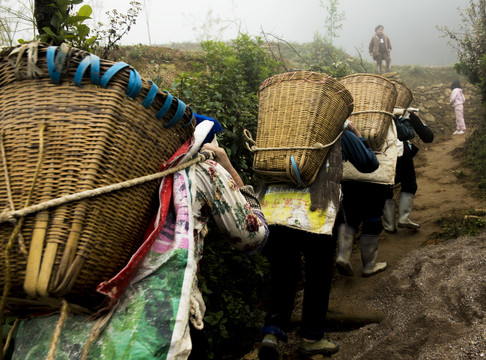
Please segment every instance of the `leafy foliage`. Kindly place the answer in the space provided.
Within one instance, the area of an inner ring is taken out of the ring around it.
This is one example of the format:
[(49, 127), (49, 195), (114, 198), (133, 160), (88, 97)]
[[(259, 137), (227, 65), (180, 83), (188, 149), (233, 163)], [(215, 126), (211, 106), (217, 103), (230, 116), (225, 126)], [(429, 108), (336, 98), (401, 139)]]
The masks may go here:
[[(234, 166), (242, 177), (245, 183), (256, 183), (255, 175), (251, 169), (252, 155), (246, 148), (243, 133), (244, 128), (256, 135), (258, 104), (257, 91), (260, 84), (279, 70), (279, 64), (268, 56), (262, 46), (262, 40), (242, 34), (230, 43), (207, 41), (201, 44), (204, 54), (203, 58), (196, 63), (194, 71), (180, 74), (173, 86), (173, 92), (187, 103), (197, 113), (217, 119), (225, 130), (218, 137), (219, 144), (225, 148)], [(260, 253), (251, 257), (237, 253), (224, 240), (214, 225), (206, 239), (205, 250), (200, 270), (200, 280), (207, 308), (204, 331), (208, 340), (207, 358), (222, 359), (225, 352), (233, 354), (248, 350), (260, 334), (262, 313), (255, 305), (261, 299), (268, 273), (266, 261)]]
[(89, 36), (90, 28), (84, 22), (89, 19), (92, 13), (92, 8), (88, 5), (84, 5), (73, 15), (69, 14), (75, 5), (81, 4), (84, 0), (56, 0), (48, 6), (55, 8), (50, 22), (50, 26), (43, 27), (43, 32), (38, 35), (39, 39), (44, 42), (56, 45), (66, 42), (74, 47), (89, 51), (96, 40), (97, 36)]
[(220, 122), (224, 130), (218, 137), (221, 146), (225, 148), (236, 170), (239, 171), (245, 183), (256, 184), (256, 177), (251, 173), (252, 155), (246, 148), (243, 130), (245, 129), (256, 135), (258, 104), (257, 91), (260, 83), (268, 77), (274, 75), (278, 68), (278, 63), (267, 56), (262, 47), (262, 40), (243, 34), (229, 44), (215, 41), (208, 41), (201, 44), (204, 54), (203, 61), (196, 63), (195, 71), (180, 74), (172, 89), (175, 94), (189, 104), (196, 113), (212, 117)]
[(213, 225), (206, 240), (199, 278), (207, 310), (204, 320), (205, 324), (203, 331), (208, 342), (207, 347), (204, 352), (208, 359), (222, 359), (226, 354), (243, 355), (258, 339), (261, 332), (263, 313), (257, 306), (264, 296), (265, 291), (268, 287), (269, 264), (260, 252), (251, 256), (235, 252), (224, 239), (222, 234)]
[(478, 126), (473, 136), (467, 139), (467, 144), (466, 165), (472, 169), (472, 180), (478, 184), (478, 195), (482, 197), (486, 197), (486, 119), (484, 119)]
[(342, 29), (343, 25), (341, 22), (345, 20), (345, 16), (344, 12), (338, 12), (339, 0), (327, 0), (328, 4), (327, 7), (324, 0), (320, 0), (320, 6), (326, 10), (327, 16), (325, 20), (325, 26), (327, 34), (326, 40), (332, 45), (334, 38), (338, 37), (337, 31)]
[[(84, 23), (91, 19), (92, 9), (90, 5), (83, 5), (73, 14), (75, 6), (83, 3), (83, 0), (54, 0), (52, 1), (36, 1), (35, 5), (35, 9), (27, 9), (24, 4), (24, 10), (28, 12), (33, 12), (36, 24), (43, 24), (48, 23), (48, 26), (41, 26), (39, 31), (39, 35), (35, 35), (35, 26), (33, 37), (50, 44), (59, 45), (64, 42), (73, 47), (96, 53), (102, 57), (107, 58), (120, 41), (130, 30), (132, 26), (136, 23), (136, 19), (141, 9), (140, 3), (136, 1), (130, 2), (131, 7), (126, 14), (119, 13), (116, 9), (111, 12), (107, 12), (109, 19), (109, 25), (106, 26), (102, 23), (98, 23), (98, 29), (94, 30)], [(34, 19), (24, 15), (20, 20), (24, 23)], [(0, 21), (0, 36), (2, 33), (2, 29), (10, 24)], [(19, 14), (19, 12), (14, 12), (10, 8), (6, 8), (13, 14)], [(27, 41), (20, 38), (19, 43), (23, 43)], [(9, 42), (12, 43), (12, 37), (10, 36)], [(47, 15), (47, 22), (45, 18)]]
[(356, 72), (368, 72), (374, 66), (360, 57), (352, 57), (343, 50), (335, 47), (320, 34), (317, 31), (314, 36), (314, 40), (310, 43), (291, 43), (270, 34), (265, 34), (266, 44), (267, 50), (272, 57), (277, 60), (286, 71), (291, 71), (295, 69), (315, 71), (325, 73), (337, 78)]
[(110, 12), (105, 12), (109, 20), (109, 24), (98, 23), (98, 28), (96, 31), (97, 42), (93, 50), (100, 56), (104, 58), (108, 58), (112, 55), (114, 50), (118, 48), (118, 44), (121, 40), (131, 29), (136, 23), (137, 18), (142, 8), (140, 2), (136, 1), (130, 1), (130, 7), (126, 14), (120, 13), (118, 10), (114, 9)]
[[(459, 61), (455, 66), (457, 72), (466, 76), (471, 83), (478, 85), (482, 93), (483, 101), (486, 100), (486, 0), (470, 0), (468, 8), (461, 12), (462, 22), (458, 31), (452, 30), (446, 27), (438, 28), (443, 32), (444, 36), (450, 38), (450, 44), (456, 49)], [(486, 196), (486, 168), (485, 164), (486, 156), (486, 118), (478, 124), (478, 127), (472, 136), (468, 138), (467, 157), (467, 164), (473, 171), (473, 180), (478, 183), (478, 192), (480, 196)]]
[(483, 210), (478, 210), (470, 209), (466, 211), (454, 210), (447, 216), (438, 219), (438, 223), (440, 224), (442, 231), (439, 235), (440, 238), (447, 239), (453, 239), (464, 235), (474, 236), (478, 235), (480, 229), (484, 228), (486, 224), (484, 217), (486, 216), (486, 212)]
[(337, 78), (349, 75), (352, 71), (349, 60), (349, 56), (345, 55), (345, 53), (340, 51), (329, 43), (323, 37), (318, 34), (315, 34), (313, 42), (308, 46), (303, 48), (302, 56), (310, 65), (309, 71), (310, 70), (327, 74)]

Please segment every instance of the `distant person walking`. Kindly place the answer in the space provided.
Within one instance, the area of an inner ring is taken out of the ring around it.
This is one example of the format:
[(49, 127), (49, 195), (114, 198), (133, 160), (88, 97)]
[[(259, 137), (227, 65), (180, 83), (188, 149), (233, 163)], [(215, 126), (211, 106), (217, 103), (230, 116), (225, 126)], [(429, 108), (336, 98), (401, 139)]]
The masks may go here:
[(457, 79), (451, 85), (451, 89), (452, 91), (450, 97), (450, 105), (454, 108), (455, 112), (456, 126), (456, 130), (452, 135), (461, 135), (466, 133), (466, 127), (464, 117), (464, 109), (465, 97), (462, 90), (460, 83)]
[(390, 52), (392, 48), (390, 40), (388, 36), (384, 34), (384, 29), (383, 25), (377, 25), (375, 28), (375, 34), (373, 35), (369, 45), (369, 51), (370, 55), (375, 60), (378, 74), (382, 75), (382, 64), (385, 60), (386, 68), (386, 72), (390, 72), (390, 67), (391, 61)]

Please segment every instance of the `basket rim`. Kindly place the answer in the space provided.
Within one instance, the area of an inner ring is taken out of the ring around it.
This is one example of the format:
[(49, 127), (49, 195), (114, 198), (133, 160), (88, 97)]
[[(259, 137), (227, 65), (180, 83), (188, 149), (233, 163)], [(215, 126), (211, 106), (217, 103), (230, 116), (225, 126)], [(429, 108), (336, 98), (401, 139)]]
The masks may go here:
[[(390, 81), (392, 81), (397, 89), (397, 101), (399, 100), (398, 98), (400, 94), (408, 94), (407, 98), (410, 98), (408, 106), (412, 103), (415, 98), (413, 91), (403, 82), (399, 80), (394, 79), (390, 79)], [(398, 90), (399, 88), (405, 90), (405, 92), (401, 92)], [(397, 85), (398, 83), (398, 87)]]
[[(177, 124), (188, 126), (196, 124), (195, 114), (191, 108), (178, 98), (167, 91), (159, 88), (154, 82), (141, 76), (134, 67), (122, 61), (116, 61), (100, 58), (96, 55), (87, 51), (63, 43), (59, 46), (51, 45), (42, 41), (37, 40), (26, 43), (7, 47), (0, 50), (0, 63), (10, 65), (9, 71), (14, 75), (16, 81), (21, 86), (23, 80), (34, 80), (49, 81), (60, 86), (70, 86), (81, 87), (89, 83), (101, 89), (113, 89), (122, 93), (132, 100), (154, 113), (154, 121), (165, 120), (165, 127), (171, 127)], [(41, 67), (37, 64), (46, 61)], [(35, 69), (34, 73), (29, 68)], [(0, 80), (6, 79), (5, 75)], [(118, 86), (114, 86), (115, 81)]]
[(282, 73), (276, 74), (264, 80), (259, 86), (258, 92), (264, 91), (264, 90), (273, 85), (286, 81), (299, 81), (306, 82), (306, 81), (318, 84), (325, 84), (328, 80), (332, 82), (338, 82), (338, 80), (330, 75), (329, 74), (306, 70), (296, 70)]
[(389, 81), (391, 81), (391, 79), (381, 75), (372, 73), (353, 73), (355, 74), (351, 74), (341, 77), (340, 80), (355, 77), (374, 77), (382, 79)]

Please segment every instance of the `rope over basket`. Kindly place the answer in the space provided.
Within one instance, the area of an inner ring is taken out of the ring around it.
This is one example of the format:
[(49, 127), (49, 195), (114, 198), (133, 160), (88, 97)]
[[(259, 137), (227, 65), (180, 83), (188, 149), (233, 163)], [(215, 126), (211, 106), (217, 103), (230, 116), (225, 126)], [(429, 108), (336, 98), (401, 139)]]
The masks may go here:
[[(252, 152), (260, 151), (277, 150), (320, 150), (331, 146), (338, 140), (339, 140), (344, 130), (330, 143), (326, 145), (320, 143), (316, 143), (311, 146), (293, 147), (261, 148), (257, 148), (255, 145), (251, 146), (247, 143), (246, 144), (247, 149)], [(246, 129), (244, 129), (243, 132), (244, 135), (250, 143), (256, 144), (252, 137), (250, 132)], [(1, 215), (0, 220), (1, 222)]]
[(298, 186), (308, 186), (314, 181), (317, 174), (324, 162), (330, 145), (338, 139), (342, 131), (344, 123), (353, 109), (353, 98), (347, 89), (337, 80), (326, 74), (304, 71), (296, 71), (275, 75), (265, 80), (259, 87), (259, 106), (256, 142), (247, 133), (247, 137), (253, 144), (250, 148), (254, 153), (253, 170), (269, 183), (281, 182), (292, 183)]
[(397, 96), (397, 92), (394, 83), (382, 76), (371, 74), (360, 73), (347, 76), (340, 79), (342, 83), (351, 93), (355, 101), (354, 111), (351, 115), (350, 118), (359, 130), (366, 138), (368, 142), (374, 151), (381, 151), (384, 144), (387, 133), (393, 117), (393, 111)]
[[(195, 121), (192, 110), (180, 100), (143, 78), (128, 64), (111, 62), (84, 51), (66, 46), (53, 47), (36, 41), (0, 51), (0, 127), (1, 145), (0, 208), (3, 216), (69, 195), (91, 191), (156, 173), (162, 164), (193, 134)], [(25, 312), (32, 308), (38, 310), (46, 304), (59, 303), (48, 299), (64, 298), (72, 304), (92, 312), (104, 298), (95, 291), (98, 284), (111, 278), (120, 271), (140, 245), (152, 213), (151, 205), (158, 188), (157, 181), (149, 181), (116, 191), (77, 200), (29, 213), (13, 222), (0, 222), (0, 272), (11, 276), (0, 280), (4, 289), (8, 288), (8, 306)], [(14, 236), (10, 249), (6, 240)]]

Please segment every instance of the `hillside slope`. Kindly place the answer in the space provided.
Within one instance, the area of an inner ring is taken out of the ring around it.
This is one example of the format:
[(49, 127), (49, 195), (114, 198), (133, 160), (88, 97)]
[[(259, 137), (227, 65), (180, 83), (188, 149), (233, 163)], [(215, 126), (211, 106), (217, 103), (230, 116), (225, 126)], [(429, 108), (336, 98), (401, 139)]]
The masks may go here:
[[(182, 50), (159, 46), (135, 45), (133, 46), (121, 46), (114, 54), (114, 60), (119, 61), (123, 61), (133, 66), (147, 79), (157, 79), (161, 81), (162, 87), (169, 88), (178, 73), (192, 70), (195, 61), (201, 59), (202, 53), (192, 50)], [(392, 65), (392, 71), (397, 72), (404, 83), (411, 88), (422, 86), (429, 86), (442, 83), (450, 83), (457, 79), (465, 83), (465, 79), (457, 74), (453, 67), (443, 67), (429, 66), (425, 67), (408, 65), (404, 66)]]

